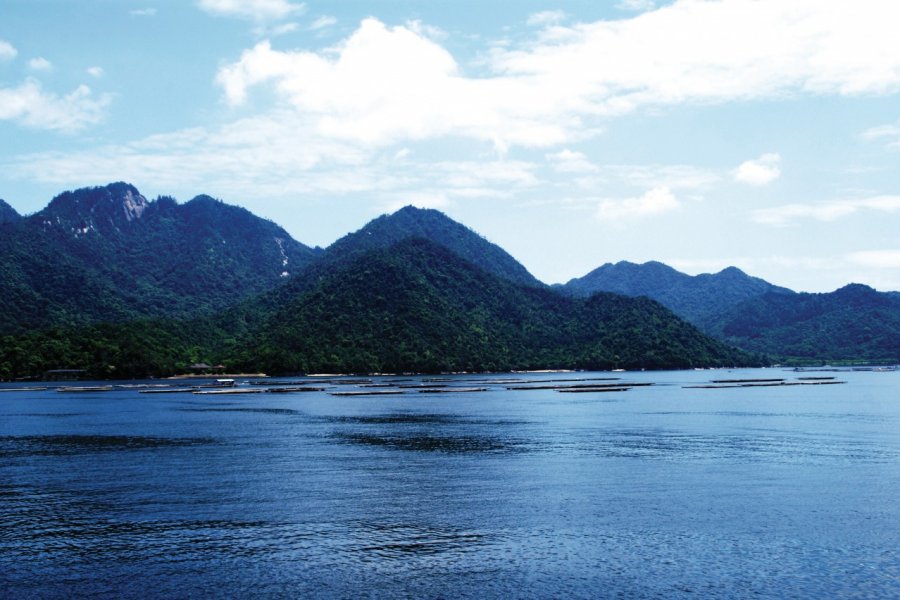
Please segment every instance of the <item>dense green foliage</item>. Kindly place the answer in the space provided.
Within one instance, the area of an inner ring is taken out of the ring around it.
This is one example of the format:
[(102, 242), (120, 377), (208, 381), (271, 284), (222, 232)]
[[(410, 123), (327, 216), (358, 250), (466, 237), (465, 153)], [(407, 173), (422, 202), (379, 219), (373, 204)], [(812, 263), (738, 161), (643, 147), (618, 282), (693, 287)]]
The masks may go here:
[(182, 205), (165, 196), (148, 203), (133, 186), (119, 182), (104, 187), (83, 189), (58, 195), (43, 211), (3, 226), (0, 247), (0, 333), (21, 333), (44, 327), (63, 327), (108, 321), (121, 321), (152, 317), (185, 317), (217, 311), (244, 298), (272, 288), (284, 279), (283, 273), (301, 270), (315, 259), (316, 252), (292, 239), (283, 229), (244, 210), (202, 195)]
[(0, 248), (0, 290), (5, 311), (0, 320), (0, 378), (40, 375), (52, 369), (85, 369), (93, 377), (135, 377), (183, 372), (192, 362), (223, 363), (229, 369), (277, 372), (474, 371), (543, 368), (657, 368), (749, 364), (757, 361), (707, 337), (652, 300), (602, 293), (584, 299), (562, 295), (541, 284), (506, 252), (438, 212), (407, 207), (337, 241), (326, 252), (317, 252), (296, 242), (274, 224), (203, 195), (183, 205), (166, 196), (149, 203), (131, 185), (120, 183), (61, 194), (40, 213), (4, 224)]
[(488, 272), (513, 282), (527, 285), (544, 286), (518, 262), (500, 247), (489, 242), (473, 231), (449, 218), (438, 210), (422, 209), (408, 206), (390, 215), (384, 215), (370, 222), (359, 231), (346, 235), (327, 248), (325, 259), (335, 260), (358, 256), (371, 250), (388, 248), (403, 240), (415, 237), (429, 240), (445, 247), (458, 256), (480, 267)]
[[(162, 321), (51, 330), (3, 340), (0, 350), (0, 377), (38, 374), (50, 368), (86, 368), (97, 376), (125, 376), (162, 375), (182, 370), (195, 361), (223, 363), (230, 370), (293, 372), (477, 371), (539, 368), (632, 369), (755, 364), (759, 362), (706, 336), (652, 300), (600, 293), (586, 300), (567, 297), (546, 288), (519, 285), (492, 275), (433, 242), (411, 237), (386, 250), (375, 250), (347, 261), (302, 287), (295, 283), (215, 316), (186, 322)], [(294, 295), (285, 295), (284, 289), (294, 289)]]
[(900, 297), (891, 293), (880, 293), (864, 285), (852, 284), (831, 293), (823, 294), (802, 293), (789, 295), (769, 293), (741, 304), (707, 323), (708, 331), (727, 342), (751, 351), (766, 353), (779, 359), (862, 360), (896, 363), (900, 362)]
[(752, 359), (705, 336), (655, 302), (601, 293), (589, 299), (571, 299), (545, 288), (518, 285), (484, 271), (441, 246), (422, 239), (409, 238), (385, 250), (375, 250), (348, 262), (276, 307), (235, 349), (239, 368), (283, 372), (471, 371), (541, 368), (653, 368), (748, 364)]
[(212, 360), (210, 348), (215, 347), (226, 334), (215, 329), (209, 321), (182, 322), (167, 320), (92, 325), (76, 328), (50, 328), (21, 335), (0, 337), (0, 379), (30, 376), (41, 376), (48, 371), (59, 369), (84, 369), (89, 378), (138, 378), (150, 376), (164, 376), (187, 372), (193, 363)]
[(769, 292), (787, 294), (794, 293), (787, 289), (775, 286), (761, 279), (749, 276), (733, 266), (715, 274), (687, 275), (659, 262), (648, 262), (640, 265), (623, 261), (615, 264), (605, 264), (583, 277), (571, 280), (561, 287), (564, 291), (579, 296), (587, 296), (598, 291), (612, 292), (634, 297), (645, 296), (658, 301), (683, 318), (701, 327), (711, 318), (747, 300)]

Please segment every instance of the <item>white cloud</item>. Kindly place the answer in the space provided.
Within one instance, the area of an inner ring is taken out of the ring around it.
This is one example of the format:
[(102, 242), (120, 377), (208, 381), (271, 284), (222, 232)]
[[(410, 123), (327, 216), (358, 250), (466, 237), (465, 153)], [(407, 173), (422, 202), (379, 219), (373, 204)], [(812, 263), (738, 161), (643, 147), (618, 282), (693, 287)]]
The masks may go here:
[(28, 66), (31, 70), (40, 71), (46, 71), (52, 69), (52, 65), (49, 61), (42, 57), (36, 57), (28, 61)]
[(3, 40), (0, 40), (0, 60), (9, 60), (14, 58), (17, 54), (17, 50), (9, 43)]
[(257, 21), (277, 21), (304, 12), (305, 4), (298, 4), (283, 0), (197, 0), (198, 6), (205, 11), (215, 15), (251, 19)]
[(556, 103), (560, 96), (552, 93), (535, 94), (530, 83), (513, 79), (465, 79), (453, 57), (436, 42), (404, 26), (389, 28), (374, 19), (367, 19), (353, 35), (339, 46), (325, 53), (275, 51), (269, 42), (263, 42), (245, 52), (239, 61), (220, 70), (217, 78), (231, 104), (239, 105), (245, 102), (252, 87), (266, 83), (272, 84), (284, 100), (300, 113), (312, 116), (318, 133), (338, 139), (373, 145), (391, 144), (399, 140), (416, 140), (448, 136), (468, 137), (493, 143), (501, 151), (510, 145), (547, 146), (582, 136), (584, 130), (578, 117), (559, 113)]
[(868, 198), (845, 200), (814, 204), (791, 204), (753, 211), (753, 220), (762, 224), (781, 227), (789, 225), (798, 220), (814, 220), (824, 222), (831, 222), (862, 211), (876, 211), (893, 213), (900, 211), (900, 196), (894, 196), (883, 195)]
[(900, 136), (900, 123), (877, 126), (866, 130), (860, 135), (863, 139), (868, 141), (875, 140), (887, 137), (895, 137)]
[(169, 193), (202, 191), (227, 197), (268, 198), (337, 196), (363, 193), (379, 201), (408, 203), (412, 197), (447, 198), (486, 198), (507, 197), (517, 190), (528, 189), (540, 183), (535, 174), (537, 165), (528, 162), (496, 159), (434, 162), (427, 157), (419, 157), (407, 148), (383, 151), (364, 148), (316, 135), (308, 121), (288, 109), (266, 115), (242, 119), (216, 129), (192, 128), (173, 133), (151, 136), (135, 142), (97, 147), (79, 153), (47, 152), (20, 156), (14, 161), (0, 165), (7, 176), (56, 184), (60, 187), (71, 187), (85, 181), (105, 181), (122, 180), (150, 182)]
[(896, 122), (891, 124), (882, 125), (870, 128), (862, 132), (860, 136), (864, 141), (886, 140), (888, 149), (896, 149), (900, 148), (900, 122)]
[(261, 26), (254, 28), (253, 32), (258, 37), (262, 37), (273, 38), (297, 31), (301, 28), (296, 22), (289, 22), (270, 27)]
[(591, 163), (583, 153), (572, 151), (567, 148), (555, 153), (546, 154), (545, 157), (554, 169), (559, 172), (566, 173), (593, 173), (599, 170), (597, 166)]
[(647, 217), (675, 210), (681, 205), (670, 189), (663, 187), (651, 189), (641, 196), (632, 198), (618, 199), (607, 199), (600, 202), (597, 209), (596, 215), (599, 220), (616, 220)]
[(0, 88), (0, 120), (11, 120), (32, 128), (65, 131), (70, 132), (80, 130), (101, 120), (111, 97), (104, 95), (96, 98), (87, 86), (82, 85), (65, 96), (60, 96), (44, 91), (36, 80), (29, 79), (15, 88)]
[(882, 269), (896, 269), (900, 268), (900, 250), (893, 249), (891, 250), (863, 251), (853, 252), (848, 256), (848, 260), (852, 263), (864, 267)]
[(561, 10), (550, 10), (546, 11), (543, 11), (530, 15), (527, 20), (527, 24), (531, 26), (539, 26), (556, 25), (563, 21), (566, 17), (566, 13)]
[[(491, 142), (501, 153), (514, 146), (537, 147), (564, 146), (598, 135), (602, 120), (634, 111), (690, 103), (717, 103), (782, 97), (795, 94), (862, 96), (900, 91), (900, 40), (892, 25), (900, 20), (900, 3), (866, 0), (854, 4), (803, 0), (724, 0), (720, 2), (682, 1), (626, 19), (562, 26), (546, 15), (538, 19), (547, 27), (526, 43), (492, 46), (483, 61), (468, 67), (479, 71), (468, 74), (433, 34), (419, 23), (390, 27), (373, 18), (365, 19), (356, 31), (339, 45), (320, 51), (280, 50), (265, 41), (245, 51), (239, 60), (220, 69), (217, 79), (232, 105), (244, 103), (255, 86), (274, 88), (278, 100), (311, 117), (319, 134), (378, 146), (397, 142), (455, 136)], [(777, 166), (764, 163), (755, 171), (759, 182), (763, 173), (774, 174)]]
[(95, 78), (101, 78), (104, 74), (104, 69), (98, 66), (94, 66), (87, 69), (86, 72), (91, 76)]
[(321, 16), (316, 19), (309, 25), (308, 30), (315, 31), (330, 27), (334, 25), (338, 22), (336, 18), (332, 16)]
[(655, 0), (621, 0), (616, 6), (617, 9), (636, 12), (642, 12), (652, 10), (655, 8)]
[(149, 8), (137, 9), (131, 10), (129, 13), (130, 15), (138, 17), (154, 17), (157, 13), (157, 8), (147, 7)]
[(640, 188), (661, 187), (673, 189), (686, 189), (695, 190), (708, 187), (719, 181), (719, 176), (712, 171), (689, 165), (604, 165), (601, 170), (604, 179)]
[(734, 170), (733, 175), (735, 181), (756, 186), (764, 186), (774, 181), (780, 177), (781, 172), (779, 166), (781, 158), (779, 154), (775, 153), (768, 153), (761, 156), (757, 159), (746, 161)]

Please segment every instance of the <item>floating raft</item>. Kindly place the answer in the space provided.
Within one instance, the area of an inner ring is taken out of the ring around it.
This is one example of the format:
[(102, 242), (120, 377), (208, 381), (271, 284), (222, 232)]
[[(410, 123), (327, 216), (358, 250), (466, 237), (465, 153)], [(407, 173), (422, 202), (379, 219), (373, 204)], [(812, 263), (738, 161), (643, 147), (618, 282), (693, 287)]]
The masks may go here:
[(645, 387), (655, 385), (650, 382), (634, 383), (636, 382), (618, 382), (616, 383), (592, 383), (569, 385), (549, 385), (507, 386), (506, 390), (552, 390), (587, 389), (618, 388)]
[(254, 394), (263, 393), (264, 390), (258, 388), (254, 389), (240, 388), (225, 388), (223, 389), (197, 390), (192, 391), (193, 394), (202, 395), (220, 395), (243, 394)]
[(319, 387), (286, 386), (288, 387), (274, 387), (263, 390), (268, 393), (284, 393), (307, 392), (320, 392), (325, 390), (325, 388)]
[(61, 387), (56, 390), (59, 392), (108, 392), (114, 389), (112, 385), (106, 386), (73, 386)]
[(628, 391), (631, 387), (573, 387), (569, 388), (559, 388), (554, 391), (561, 393), (587, 393), (620, 392)]
[(337, 396), (363, 396), (386, 395), (399, 395), (405, 393), (401, 390), (365, 390), (363, 391), (329, 392), (330, 395)]
[(744, 383), (718, 384), (714, 383), (688, 386), (683, 386), (684, 389), (717, 389), (740, 388), (775, 387), (790, 386), (813, 385), (826, 385), (845, 384), (845, 381), (829, 380), (799, 381), (789, 381), (779, 380), (781, 381), (766, 382)]
[(755, 383), (772, 383), (783, 382), (786, 380), (783, 378), (772, 378), (770, 379), (728, 379), (712, 380), (711, 383), (718, 384), (732, 384)]
[(0, 388), (0, 392), (20, 392), (41, 391), (45, 391), (49, 389), (48, 387), (28, 387), (24, 388)]
[(170, 388), (166, 389), (150, 389), (140, 390), (139, 393), (144, 394), (158, 394), (181, 393), (191, 393), (197, 391), (197, 388)]
[(457, 388), (445, 387), (436, 387), (434, 388), (426, 388), (416, 390), (420, 393), (429, 393), (433, 394), (446, 393), (457, 393), (480, 392), (487, 391), (488, 388), (480, 387), (461, 387)]

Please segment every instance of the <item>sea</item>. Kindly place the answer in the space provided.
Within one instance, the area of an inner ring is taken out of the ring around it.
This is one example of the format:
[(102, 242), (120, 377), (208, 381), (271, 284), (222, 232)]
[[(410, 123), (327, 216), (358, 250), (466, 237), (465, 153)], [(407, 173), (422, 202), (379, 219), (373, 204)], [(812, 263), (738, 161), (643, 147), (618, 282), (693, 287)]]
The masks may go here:
[(112, 386), (94, 391), (58, 389), (60, 384), (0, 384), (0, 485), (0, 598), (678, 598), (900, 598), (900, 371), (794, 370), (742, 370), (292, 378), (278, 381), (235, 377), (235, 387), (172, 391), (214, 381), (76, 382), (68, 386)]

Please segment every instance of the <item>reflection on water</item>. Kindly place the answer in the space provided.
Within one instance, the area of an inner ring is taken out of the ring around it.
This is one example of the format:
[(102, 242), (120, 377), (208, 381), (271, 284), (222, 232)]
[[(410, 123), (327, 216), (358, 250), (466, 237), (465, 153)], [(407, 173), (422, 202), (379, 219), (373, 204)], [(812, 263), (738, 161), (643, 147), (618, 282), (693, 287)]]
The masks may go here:
[(207, 438), (162, 438), (139, 436), (102, 435), (44, 435), (40, 436), (12, 436), (0, 437), (0, 457), (26, 456), (31, 455), (62, 455), (112, 451), (135, 450), (189, 446), (211, 443), (215, 441)]
[(264, 407), (250, 408), (241, 407), (237, 408), (232, 407), (222, 408), (209, 407), (207, 408), (185, 408), (177, 409), (183, 412), (239, 412), (264, 414), (287, 415), (302, 415), (302, 411), (284, 408), (268, 408)]
[[(228, 401), (143, 395), (124, 389), (93, 396), (5, 393), (0, 409), (0, 598), (128, 597), (549, 598), (747, 598), (900, 597), (897, 491), (900, 487), (900, 384), (892, 374), (854, 373), (846, 385), (817, 390), (804, 386), (742, 390), (694, 390), (681, 387), (710, 377), (687, 373), (634, 374), (640, 381), (658, 383), (611, 398), (611, 394), (559, 394), (552, 390), (506, 391), (509, 376), (479, 379), (490, 391), (433, 396), (337, 397), (322, 393), (242, 396)], [(516, 375), (539, 384), (553, 375)], [(375, 385), (396, 385), (398, 380), (373, 378)], [(428, 383), (419, 378), (403, 378), (404, 385)], [(448, 385), (471, 383), (448, 376)]]
[(489, 437), (469, 436), (391, 435), (370, 435), (358, 433), (338, 433), (335, 437), (350, 443), (408, 451), (425, 452), (466, 453), (488, 453), (511, 452), (521, 448), (523, 444), (518, 444), (510, 440)]

